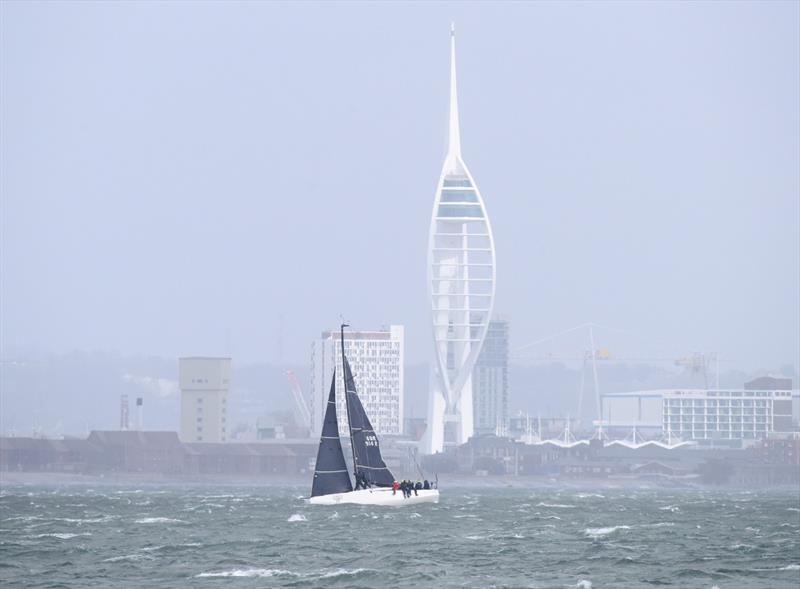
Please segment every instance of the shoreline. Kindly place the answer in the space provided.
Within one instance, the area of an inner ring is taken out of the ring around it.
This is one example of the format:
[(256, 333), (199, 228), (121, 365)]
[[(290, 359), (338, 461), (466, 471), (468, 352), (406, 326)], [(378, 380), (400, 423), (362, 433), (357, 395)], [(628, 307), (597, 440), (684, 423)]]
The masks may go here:
[[(640, 490), (699, 491), (727, 490), (732, 491), (796, 491), (796, 486), (792, 484), (762, 486), (708, 485), (695, 480), (689, 481), (659, 481), (628, 478), (606, 478), (602, 479), (580, 478), (559, 478), (535, 476), (506, 476), (484, 477), (457, 475), (446, 475), (439, 477), (440, 488), (479, 489), (538, 489), (558, 491)], [(310, 476), (256, 477), (237, 477), (210, 475), (196, 475), (188, 476), (121, 473), (82, 474), (44, 472), (7, 472), (0, 472), (0, 489), (13, 486), (42, 485), (98, 485), (115, 487), (146, 486), (203, 486), (285, 488), (310, 487)]]

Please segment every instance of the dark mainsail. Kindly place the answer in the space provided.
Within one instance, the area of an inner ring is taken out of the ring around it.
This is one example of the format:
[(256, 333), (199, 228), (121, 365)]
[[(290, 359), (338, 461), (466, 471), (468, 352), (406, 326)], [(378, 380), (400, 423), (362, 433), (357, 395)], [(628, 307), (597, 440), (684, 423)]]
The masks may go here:
[(336, 376), (334, 372), (320, 440), (313, 481), (311, 496), (315, 496), (349, 492), (353, 490), (350, 478), (345, 460), (339, 435), (338, 423), (336, 411), (335, 388)]
[(383, 487), (391, 487), (394, 480), (393, 476), (382, 459), (378, 439), (357, 394), (355, 384), (349, 364), (343, 354), (343, 365), (345, 389), (349, 423), (355, 466), (356, 477), (361, 475), (371, 484)]

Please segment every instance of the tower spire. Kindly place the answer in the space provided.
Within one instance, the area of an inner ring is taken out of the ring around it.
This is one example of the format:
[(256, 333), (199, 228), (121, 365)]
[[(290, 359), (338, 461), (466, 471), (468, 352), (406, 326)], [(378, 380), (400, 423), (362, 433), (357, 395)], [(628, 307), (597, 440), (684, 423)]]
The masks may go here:
[(449, 121), (449, 134), (448, 159), (460, 159), (461, 155), (459, 122), (457, 93), (456, 72), (455, 28), (455, 24), (451, 22), (451, 53), (450, 86)]

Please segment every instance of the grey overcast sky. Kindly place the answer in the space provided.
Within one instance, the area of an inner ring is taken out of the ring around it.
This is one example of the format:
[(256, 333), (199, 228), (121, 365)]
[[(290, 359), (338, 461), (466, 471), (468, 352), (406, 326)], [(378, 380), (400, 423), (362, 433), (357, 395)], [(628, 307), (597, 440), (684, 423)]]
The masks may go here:
[(450, 21), (456, 22), (463, 155), (481, 189), (495, 233), (498, 269), (495, 311), (510, 319), (514, 347), (589, 320), (611, 327), (625, 354), (713, 352), (742, 368), (799, 363), (800, 7), (799, 2), (611, 3), (371, 3), (3, 2), (2, 19), (2, 353), (102, 350), (166, 356), (230, 353), (240, 361), (308, 361), (310, 340), (345, 316), (359, 329), (400, 322), (406, 326), (408, 361), (427, 361), (432, 350), (425, 280), (427, 235), (434, 193), (445, 149)]

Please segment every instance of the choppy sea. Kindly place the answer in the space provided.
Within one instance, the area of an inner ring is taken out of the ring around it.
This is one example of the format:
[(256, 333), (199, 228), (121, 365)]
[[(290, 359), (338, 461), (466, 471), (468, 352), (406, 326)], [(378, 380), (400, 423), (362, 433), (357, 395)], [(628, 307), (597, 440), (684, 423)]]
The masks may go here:
[(59, 587), (221, 587), (232, 588), (263, 587), (445, 588), (454, 587), (584, 588), (667, 586), (685, 588), (800, 588), (800, 498), (793, 492), (606, 490), (595, 492), (568, 490), (442, 488), (442, 503), (401, 508), (308, 506), (305, 488), (272, 488), (180, 486), (18, 486), (0, 489), (0, 585), (8, 587), (54, 588)]

